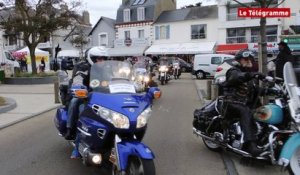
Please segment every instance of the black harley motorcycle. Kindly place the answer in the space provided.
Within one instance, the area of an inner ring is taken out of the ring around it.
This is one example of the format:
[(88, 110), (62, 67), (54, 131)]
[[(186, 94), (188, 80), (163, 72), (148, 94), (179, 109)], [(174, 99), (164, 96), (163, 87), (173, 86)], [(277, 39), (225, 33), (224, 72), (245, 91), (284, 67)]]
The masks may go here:
[(284, 68), (284, 81), (276, 81), (270, 77), (266, 77), (263, 89), (261, 93), (274, 95), (270, 103), (253, 110), (253, 116), (256, 122), (257, 132), (257, 144), (263, 151), (259, 156), (255, 157), (243, 149), (244, 139), (244, 135), (241, 129), (240, 120), (240, 116), (231, 116), (230, 118), (226, 118), (226, 112), (223, 107), (224, 103), (224, 97), (220, 96), (215, 100), (201, 108), (194, 111), (193, 130), (194, 134), (201, 137), (206, 147), (213, 151), (220, 151), (224, 148), (245, 157), (268, 161), (275, 165), (280, 165), (289, 170), (290, 174), (300, 174), (300, 108), (300, 89), (291, 63), (287, 63)]

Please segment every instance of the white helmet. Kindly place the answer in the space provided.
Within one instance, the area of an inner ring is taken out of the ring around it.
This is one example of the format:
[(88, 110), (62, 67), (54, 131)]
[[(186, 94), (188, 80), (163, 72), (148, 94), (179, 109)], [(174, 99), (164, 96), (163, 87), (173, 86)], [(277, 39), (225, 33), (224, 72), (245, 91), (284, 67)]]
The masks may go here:
[(107, 53), (108, 49), (106, 47), (100, 46), (98, 47), (93, 47), (87, 50), (85, 54), (86, 59), (89, 63), (89, 64), (93, 65), (96, 61), (97, 58), (102, 58), (103, 60), (107, 60), (108, 58), (108, 51)]

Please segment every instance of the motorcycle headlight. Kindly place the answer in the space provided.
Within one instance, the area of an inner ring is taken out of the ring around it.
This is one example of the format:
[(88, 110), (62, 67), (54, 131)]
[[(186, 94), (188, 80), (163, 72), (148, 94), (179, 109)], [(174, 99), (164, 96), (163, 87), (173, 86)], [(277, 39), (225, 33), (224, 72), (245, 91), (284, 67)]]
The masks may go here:
[(101, 106), (95, 105), (92, 106), (92, 107), (95, 112), (102, 118), (113, 124), (116, 128), (123, 129), (129, 129), (130, 125), (128, 117), (127, 117), (124, 115), (114, 111), (108, 109)]
[(144, 76), (144, 81), (147, 82), (151, 81), (150, 80), (150, 78), (146, 76), (145, 78)]
[(151, 107), (149, 107), (140, 114), (137, 119), (137, 128), (141, 128), (145, 126), (147, 123), (149, 118), (150, 118), (152, 111)]
[(162, 72), (167, 71), (168, 71), (168, 68), (165, 66), (161, 66), (159, 69), (159, 71), (164, 71)]

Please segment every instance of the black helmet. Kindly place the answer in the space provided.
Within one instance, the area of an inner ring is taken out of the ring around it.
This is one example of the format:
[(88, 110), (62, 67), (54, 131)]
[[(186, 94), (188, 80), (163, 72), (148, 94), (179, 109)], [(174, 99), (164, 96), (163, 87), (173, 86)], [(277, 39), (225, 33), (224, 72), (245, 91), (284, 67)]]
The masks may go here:
[(243, 49), (239, 51), (238, 51), (235, 56), (235, 59), (238, 61), (243, 58), (254, 58), (254, 53), (251, 51), (247, 49)]

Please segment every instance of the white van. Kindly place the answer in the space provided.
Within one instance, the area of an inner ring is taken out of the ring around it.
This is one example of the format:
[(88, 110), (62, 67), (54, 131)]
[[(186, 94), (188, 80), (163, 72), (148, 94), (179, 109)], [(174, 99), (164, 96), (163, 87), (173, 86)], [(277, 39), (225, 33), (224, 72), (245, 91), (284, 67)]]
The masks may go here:
[(216, 71), (217, 67), (221, 64), (226, 60), (230, 60), (235, 58), (234, 57), (233, 55), (221, 54), (198, 54), (200, 55), (195, 55), (194, 60), (193, 69), (192, 74), (196, 76), (197, 79), (204, 79), (209, 76), (214, 76)]
[(6, 76), (9, 77), (13, 76), (15, 72), (16, 69), (20, 69), (20, 65), (18, 61), (12, 56), (10, 52), (6, 51), (2, 51), (1, 54), (2, 52), (1, 56), (0, 61), (1, 66), (0, 69), (4, 69), (5, 73)]

